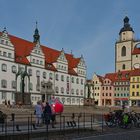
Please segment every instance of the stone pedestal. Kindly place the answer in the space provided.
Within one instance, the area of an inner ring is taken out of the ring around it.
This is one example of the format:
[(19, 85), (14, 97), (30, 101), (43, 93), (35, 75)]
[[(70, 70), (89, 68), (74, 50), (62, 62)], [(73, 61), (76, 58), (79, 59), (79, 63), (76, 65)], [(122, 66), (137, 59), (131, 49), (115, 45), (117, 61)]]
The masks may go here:
[[(16, 104), (27, 105), (31, 105), (31, 94), (29, 93), (25, 93), (23, 94), (19, 92), (18, 92), (16, 93), (15, 94), (15, 102)], [(24, 99), (24, 104), (23, 101), (23, 97)]]
[(94, 99), (90, 98), (86, 98), (85, 100), (84, 98), (84, 105), (87, 106), (91, 106), (95, 105)]

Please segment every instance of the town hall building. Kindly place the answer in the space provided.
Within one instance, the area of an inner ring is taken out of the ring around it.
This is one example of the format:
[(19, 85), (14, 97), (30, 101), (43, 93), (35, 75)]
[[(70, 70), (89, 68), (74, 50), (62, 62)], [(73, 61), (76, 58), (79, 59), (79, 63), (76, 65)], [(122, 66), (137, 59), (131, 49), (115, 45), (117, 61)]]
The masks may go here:
[(0, 34), (0, 105), (6, 101), (10, 101), (11, 104), (20, 101), (24, 103), (29, 103), (36, 104), (37, 101), (42, 100), (48, 100), (53, 97), (54, 98), (58, 98), (63, 104), (68, 105), (83, 105), (86, 76), (86, 65), (82, 54), (80, 58), (75, 58), (73, 54), (65, 53), (64, 48), (60, 51), (41, 45), (40, 41), (40, 37), (38, 28), (36, 27), (33, 37), (33, 42), (28, 41), (18, 37), (11, 35), (7, 32), (6, 27)]

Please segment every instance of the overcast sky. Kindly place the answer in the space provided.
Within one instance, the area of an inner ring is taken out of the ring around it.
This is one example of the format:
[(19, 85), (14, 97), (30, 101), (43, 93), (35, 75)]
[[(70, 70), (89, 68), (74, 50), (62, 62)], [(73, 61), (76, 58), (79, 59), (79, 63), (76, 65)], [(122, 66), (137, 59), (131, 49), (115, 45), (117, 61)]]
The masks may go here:
[(63, 48), (66, 53), (70, 53), (71, 49), (75, 57), (79, 57), (83, 55), (86, 62), (87, 68), (87, 75), (88, 79), (92, 78), (94, 71), (98, 74), (103, 75), (109, 72), (114, 72), (115, 66), (114, 60), (115, 58), (115, 53), (114, 48), (115, 42), (118, 38), (118, 34), (123, 25), (123, 19), (126, 15), (129, 17), (131, 26), (132, 26), (135, 32), (135, 37), (140, 39), (140, 0), (0, 0), (0, 30), (1, 32), (5, 26), (10, 35), (11, 34), (25, 39), (31, 41), (33, 40), (33, 35), (35, 27), (35, 22), (38, 21), (38, 28), (40, 32), (41, 40), (41, 44), (42, 44), (55, 49), (60, 50)]

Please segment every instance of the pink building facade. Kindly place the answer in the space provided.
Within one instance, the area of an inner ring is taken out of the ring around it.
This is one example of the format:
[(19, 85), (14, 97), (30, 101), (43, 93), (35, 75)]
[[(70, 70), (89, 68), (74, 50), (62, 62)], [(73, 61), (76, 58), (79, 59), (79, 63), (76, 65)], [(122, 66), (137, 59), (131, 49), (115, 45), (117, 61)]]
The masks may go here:
[(110, 80), (112, 79), (110, 79), (106, 77), (105, 77), (102, 84), (101, 97), (101, 105), (104, 106), (114, 106), (114, 89), (113, 82)]

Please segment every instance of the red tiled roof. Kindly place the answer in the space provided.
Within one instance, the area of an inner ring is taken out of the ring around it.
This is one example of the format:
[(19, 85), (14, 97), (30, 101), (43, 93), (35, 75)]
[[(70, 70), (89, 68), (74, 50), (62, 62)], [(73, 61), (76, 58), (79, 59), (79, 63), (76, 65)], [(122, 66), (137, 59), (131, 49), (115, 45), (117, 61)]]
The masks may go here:
[(80, 60), (80, 58), (74, 58), (72, 54), (66, 54), (66, 58), (68, 61), (68, 65), (69, 69), (76, 68)]
[(140, 69), (134, 69), (133, 71), (132, 69), (130, 76), (140, 76)]
[[(112, 82), (119, 81), (129, 81), (131, 71), (130, 70), (128, 71), (121, 71), (114, 73), (107, 73), (105, 76), (105, 78), (107, 78), (111, 80)], [(120, 78), (119, 76), (120, 74)]]
[(132, 53), (132, 55), (140, 54), (140, 48), (137, 48), (135, 47)]
[[(36, 45), (35, 43), (22, 39), (12, 35), (9, 35), (11, 41), (15, 48), (15, 61), (18, 63), (27, 64), (29, 65), (30, 63), (26, 57), (29, 56), (32, 50)], [(58, 57), (59, 57), (61, 51), (55, 50), (51, 48), (41, 45), (41, 48), (45, 56), (45, 61), (46, 67), (45, 65), (46, 69), (47, 69), (51, 70), (56, 71), (56, 69), (52, 63), (56, 62)], [(66, 56), (67, 61), (68, 59), (68, 70), (69, 74), (76, 75), (78, 74), (74, 71), (73, 67), (74, 68), (76, 68), (80, 60), (80, 58), (74, 58), (72, 54), (65, 54)], [(51, 64), (52, 66), (50, 67), (49, 68), (47, 64)], [(1, 36), (1, 31), (0, 34)]]
[(58, 70), (54, 67), (54, 65), (53, 64), (49, 64), (47, 63), (45, 67), (47, 70), (56, 71)]
[(69, 74), (77, 76), (78, 74), (72, 69), (67, 71), (69, 72)]

